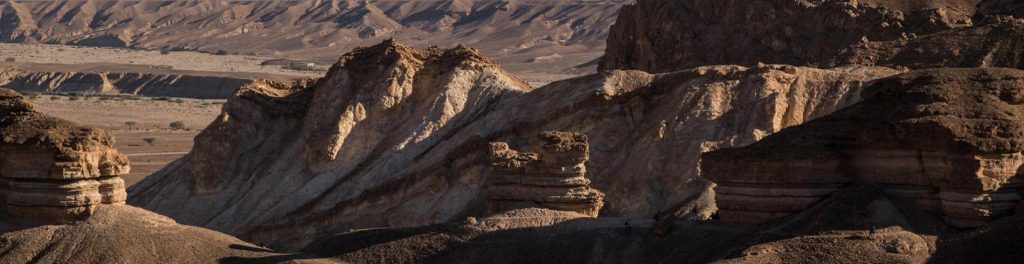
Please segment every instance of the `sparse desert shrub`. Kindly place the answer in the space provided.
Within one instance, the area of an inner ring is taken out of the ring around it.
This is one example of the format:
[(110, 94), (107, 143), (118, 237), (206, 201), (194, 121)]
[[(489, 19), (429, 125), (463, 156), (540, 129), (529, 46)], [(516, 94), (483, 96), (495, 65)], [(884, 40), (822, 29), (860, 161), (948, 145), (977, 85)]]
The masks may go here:
[(186, 126), (184, 122), (182, 121), (174, 121), (169, 124), (169, 127), (174, 130), (181, 130), (186, 128)]
[(50, 96), (49, 99), (52, 100), (58, 100), (61, 98), (58, 96)]
[(148, 138), (143, 138), (143, 141), (152, 146), (157, 142), (157, 138), (153, 137), (146, 137)]
[(227, 51), (223, 50), (219, 50), (214, 54), (217, 55), (227, 55), (228, 53)]
[(123, 123), (127, 126), (128, 126), (129, 130), (134, 130), (134, 128), (137, 124), (137, 122), (132, 121), (128, 121)]
[(171, 53), (170, 49), (166, 48), (164, 48), (160, 50), (160, 54), (163, 55), (167, 55)]
[(152, 100), (157, 101), (167, 101), (170, 99), (167, 97), (155, 97), (153, 98), (152, 99)]
[(8, 57), (3, 60), (6, 62), (15, 62), (16, 60), (16, 58), (12, 57)]
[(70, 96), (68, 99), (68, 100), (73, 101), (77, 101), (81, 99), (80, 97), (76, 96)]
[(183, 103), (186, 101), (180, 98), (177, 98), (172, 101), (175, 103)]

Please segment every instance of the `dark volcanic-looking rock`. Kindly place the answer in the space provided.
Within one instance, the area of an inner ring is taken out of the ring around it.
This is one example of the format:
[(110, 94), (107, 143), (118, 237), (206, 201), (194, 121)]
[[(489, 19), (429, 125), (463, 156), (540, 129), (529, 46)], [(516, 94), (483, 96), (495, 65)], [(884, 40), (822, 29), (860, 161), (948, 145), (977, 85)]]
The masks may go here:
[(862, 92), (865, 101), (822, 118), (782, 131), (748, 147), (720, 150), (704, 154), (701, 173), (718, 184), (716, 191), (719, 214), (725, 221), (755, 223), (780, 217), (805, 209), (841, 187), (855, 183), (874, 183), (882, 185), (890, 195), (914, 200), (920, 207), (943, 217), (953, 227), (977, 227), (997, 218), (1012, 214), (1021, 198), (1021, 174), (1024, 146), (1024, 71), (1008, 69), (935, 69), (908, 73), (877, 81)]
[(443, 222), (481, 214), (487, 209), (483, 193), (489, 161), (488, 142), (508, 142), (513, 144), (544, 131), (569, 131), (587, 135), (590, 153), (585, 172), (593, 188), (605, 193), (603, 213), (613, 216), (653, 216), (707, 189), (707, 183), (697, 177), (697, 161), (701, 152), (748, 144), (785, 127), (795, 125), (859, 101), (858, 92), (862, 83), (899, 73), (889, 68), (851, 67), (828, 70), (768, 65), (758, 67), (714, 66), (656, 75), (633, 71), (612, 71), (558, 82), (534, 90), (467, 47), (450, 50), (417, 50), (390, 42), (345, 55), (327, 76), (317, 82), (295, 86), (258, 83), (241, 90), (224, 105), (224, 113), (196, 138), (196, 148), (188, 155), (130, 188), (129, 202), (165, 214), (184, 223), (212, 228), (254, 241), (284, 248), (297, 248), (313, 240), (351, 229), (388, 226), (403, 227)]
[(912, 35), (922, 35), (970, 25), (978, 0), (935, 0), (913, 1), (890, 0), (847, 1), (833, 0), (640, 0), (634, 5), (625, 5), (611, 31), (601, 69), (634, 69), (652, 72), (664, 72), (704, 65), (729, 64), (752, 65), (760, 62), (799, 65), (815, 65), (830, 59), (841, 51), (859, 42), (896, 40)]
[(906, 67), (914, 69), (953, 67), (995, 67), (1024, 68), (1024, 31), (1024, 20), (1005, 17), (988, 17), (981, 25), (955, 29), (934, 34), (890, 41), (860, 43), (841, 53), (832, 65), (846, 65), (851, 64), (896, 67)]
[(976, 18), (981, 19), (987, 16), (1002, 15), (1009, 16), (1013, 16), (1017, 18), (1024, 18), (1024, 2), (1017, 0), (984, 0), (979, 5)]

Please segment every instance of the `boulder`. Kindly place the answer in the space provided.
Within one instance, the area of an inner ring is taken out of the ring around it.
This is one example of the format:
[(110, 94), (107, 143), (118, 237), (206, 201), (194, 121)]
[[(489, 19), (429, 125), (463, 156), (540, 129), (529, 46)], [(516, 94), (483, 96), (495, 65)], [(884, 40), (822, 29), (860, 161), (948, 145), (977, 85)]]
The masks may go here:
[(725, 149), (704, 154), (701, 164), (702, 174), (716, 183), (716, 200), (721, 218), (725, 221), (743, 223), (760, 223), (804, 210), (840, 188), (856, 183), (880, 184), (892, 196), (913, 200), (922, 208), (944, 218), (947, 224), (960, 228), (977, 227), (997, 218), (1012, 214), (1021, 197), (1020, 171), (1024, 158), (1020, 153), (1024, 148), (1024, 98), (1024, 71), (1008, 69), (936, 69), (912, 72), (876, 81), (862, 92), (865, 101), (807, 123), (784, 130), (748, 147)]

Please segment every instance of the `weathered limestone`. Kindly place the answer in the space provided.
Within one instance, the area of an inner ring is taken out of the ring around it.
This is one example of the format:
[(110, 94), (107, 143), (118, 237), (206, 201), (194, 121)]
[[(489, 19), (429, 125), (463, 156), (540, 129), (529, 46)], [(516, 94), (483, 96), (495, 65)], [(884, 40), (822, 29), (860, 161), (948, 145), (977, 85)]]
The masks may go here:
[(959, 228), (977, 227), (1003, 216), (1012, 215), (1021, 198), (1021, 171), (1024, 161), (1024, 90), (1024, 71), (1005, 69), (939, 69), (909, 73), (877, 81), (862, 92), (865, 101), (822, 118), (782, 131), (748, 147), (722, 150), (703, 154), (702, 174), (717, 183), (717, 203), (722, 220), (741, 223), (759, 223), (803, 210), (832, 193), (838, 188), (856, 183), (875, 183), (886, 189), (889, 195), (914, 201), (922, 208), (943, 217), (946, 223)]
[(9, 89), (0, 89), (0, 164), (0, 199), (5, 205), (6, 214), (26, 220), (57, 223), (65, 223), (88, 218), (100, 204), (123, 205), (126, 199), (125, 183), (119, 176), (127, 174), (130, 168), (126, 157), (115, 150), (113, 137), (105, 131), (81, 127), (66, 121), (46, 116), (33, 110), (33, 105), (19, 94)]
[(491, 212), (498, 213), (513, 209), (536, 206), (563, 211), (570, 211), (593, 217), (597, 216), (603, 204), (604, 193), (590, 187), (590, 180), (585, 177), (585, 163), (589, 157), (589, 146), (586, 135), (564, 132), (544, 132), (539, 135), (539, 139), (517, 150), (512, 149), (507, 142), (491, 142), (490, 147), (492, 174), (487, 179), (488, 184), (486, 194)]

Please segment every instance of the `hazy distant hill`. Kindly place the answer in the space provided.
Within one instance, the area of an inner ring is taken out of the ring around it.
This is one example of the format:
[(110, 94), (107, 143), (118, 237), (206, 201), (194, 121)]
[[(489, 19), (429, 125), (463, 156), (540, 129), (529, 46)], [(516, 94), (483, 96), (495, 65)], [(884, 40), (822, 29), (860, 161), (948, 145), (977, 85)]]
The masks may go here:
[(269, 55), (332, 61), (339, 55), (353, 47), (377, 43), (383, 38), (394, 37), (406, 43), (423, 46), (433, 45), (452, 46), (461, 43), (478, 48), (514, 68), (516, 63), (543, 61), (570, 67), (594, 60), (602, 53), (609, 26), (613, 23), (624, 0), (595, 1), (577, 0), (504, 0), (430, 0), (426, 1), (366, 0), (170, 1), (69, 0), (65, 1), (0, 1), (0, 42), (33, 42), (154, 49), (167, 48), (219, 52)]

